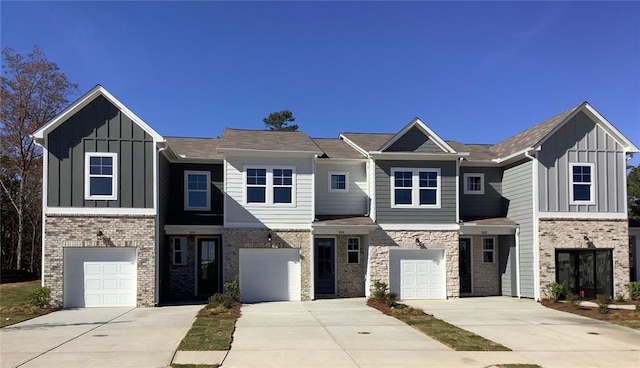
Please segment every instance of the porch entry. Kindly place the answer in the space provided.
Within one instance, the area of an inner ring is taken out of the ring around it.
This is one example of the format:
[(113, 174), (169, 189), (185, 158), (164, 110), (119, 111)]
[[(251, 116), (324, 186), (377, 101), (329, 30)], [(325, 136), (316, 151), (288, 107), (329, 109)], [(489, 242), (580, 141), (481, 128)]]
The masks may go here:
[(197, 238), (197, 294), (203, 296), (213, 295), (215, 293), (220, 291), (220, 287), (219, 283), (220, 279), (220, 270), (221, 250), (219, 238)]
[(612, 249), (596, 250), (574, 250), (558, 249), (556, 252), (556, 278), (557, 282), (565, 285), (565, 290), (574, 294), (579, 295), (583, 292), (585, 298), (595, 298), (597, 294), (606, 295), (613, 298), (613, 272)]
[(314, 238), (315, 278), (315, 295), (331, 295), (336, 294), (335, 285), (335, 238)]
[(460, 292), (461, 294), (465, 293), (472, 294), (472, 277), (471, 258), (472, 254), (471, 247), (471, 238), (459, 238), (459, 264)]

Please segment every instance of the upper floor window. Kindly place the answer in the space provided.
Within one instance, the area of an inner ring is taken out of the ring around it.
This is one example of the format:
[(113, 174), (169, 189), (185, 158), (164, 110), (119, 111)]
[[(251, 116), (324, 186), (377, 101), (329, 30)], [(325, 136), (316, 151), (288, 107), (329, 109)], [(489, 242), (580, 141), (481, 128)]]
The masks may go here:
[(107, 153), (99, 152), (97, 153), (86, 153), (85, 158), (85, 199), (90, 200), (117, 200), (117, 153)]
[(184, 210), (210, 210), (210, 171), (185, 171), (184, 182), (185, 187)]
[(570, 202), (573, 204), (591, 204), (595, 203), (594, 194), (594, 163), (570, 163)]
[(291, 204), (295, 203), (295, 173), (293, 168), (287, 167), (245, 167), (245, 178), (246, 190), (245, 203), (250, 204)]
[(440, 187), (440, 169), (422, 168), (418, 169), (392, 168), (391, 185), (391, 201), (392, 207), (411, 207), (434, 208), (439, 208), (441, 192)]
[(484, 194), (484, 173), (465, 173), (463, 177), (464, 179), (464, 194)]
[(348, 172), (329, 172), (329, 192), (348, 192)]
[(495, 249), (494, 238), (483, 238), (482, 240), (483, 250), (482, 248), (483, 254), (483, 263), (494, 263), (495, 251)]

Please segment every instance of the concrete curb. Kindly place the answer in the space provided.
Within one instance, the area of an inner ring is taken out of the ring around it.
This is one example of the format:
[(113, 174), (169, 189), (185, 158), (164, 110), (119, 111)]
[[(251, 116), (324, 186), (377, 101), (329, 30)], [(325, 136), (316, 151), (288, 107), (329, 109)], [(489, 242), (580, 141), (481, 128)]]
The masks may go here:
[(228, 353), (228, 350), (222, 350), (220, 351), (176, 351), (172, 360), (172, 364), (215, 364), (222, 365), (222, 364)]

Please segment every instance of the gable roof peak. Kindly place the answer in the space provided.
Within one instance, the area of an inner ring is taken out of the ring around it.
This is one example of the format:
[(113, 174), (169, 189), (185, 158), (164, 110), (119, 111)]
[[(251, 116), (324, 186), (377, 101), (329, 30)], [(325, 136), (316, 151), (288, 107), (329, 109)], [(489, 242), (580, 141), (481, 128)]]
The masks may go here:
[(439, 136), (424, 123), (419, 117), (415, 117), (396, 134), (379, 148), (378, 151), (384, 151), (393, 145), (397, 141), (410, 131), (414, 126), (420, 130), (441, 149), (446, 153), (456, 153), (456, 151), (444, 140)]

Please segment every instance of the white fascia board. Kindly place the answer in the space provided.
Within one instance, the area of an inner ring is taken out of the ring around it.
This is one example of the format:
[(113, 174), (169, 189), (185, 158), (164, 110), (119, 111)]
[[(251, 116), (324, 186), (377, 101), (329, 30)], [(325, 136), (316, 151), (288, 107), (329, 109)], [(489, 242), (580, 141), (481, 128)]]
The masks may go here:
[(252, 157), (258, 155), (261, 157), (267, 156), (274, 157), (313, 157), (317, 155), (322, 155), (322, 151), (306, 151), (284, 150), (266, 150), (250, 149), (228, 148), (217, 148), (217, 151), (221, 152), (229, 156), (235, 156)]
[(417, 117), (411, 121), (393, 137), (383, 145), (380, 149), (380, 151), (384, 151), (388, 148), (409, 131), (413, 126), (417, 127), (431, 139), (436, 143), (436, 145), (444, 151), (450, 153), (456, 153), (456, 151), (441, 138)]
[(45, 210), (45, 214), (50, 215), (90, 215), (94, 216), (109, 215), (134, 215), (155, 216), (157, 213), (154, 208), (127, 208), (93, 207), (47, 207)]
[(517, 226), (513, 225), (485, 225), (479, 226), (471, 225), (473, 226), (461, 225), (460, 228), (460, 234), (463, 235), (512, 235), (516, 233)]
[(353, 225), (349, 226), (333, 225), (318, 225), (314, 224), (313, 226), (314, 234), (323, 235), (367, 235), (373, 230), (377, 228), (377, 226), (371, 225)]
[(333, 163), (348, 164), (358, 164), (365, 163), (369, 160), (366, 158), (359, 159), (347, 158), (326, 158), (318, 157), (317, 162), (319, 164), (325, 165)]
[(259, 222), (226, 222), (224, 228), (240, 228), (263, 229), (280, 229), (303, 230), (312, 230), (311, 223), (307, 224), (301, 224), (279, 223), (272, 223), (266, 224)]
[(345, 141), (345, 143), (346, 143), (355, 149), (360, 153), (364, 155), (365, 157), (369, 157), (369, 153), (361, 147), (359, 146), (349, 139), (342, 134), (340, 134), (339, 137), (339, 139), (341, 139)]
[(494, 160), (463, 160), (460, 165), (462, 167), (499, 167), (500, 165), (499, 163)]
[(465, 157), (469, 156), (469, 153), (430, 153), (408, 152), (391, 152), (373, 151), (369, 153), (371, 157), (376, 159), (391, 160), (423, 160), (427, 159), (434, 160), (457, 160), (458, 158)]
[(223, 233), (223, 226), (217, 225), (165, 225), (164, 228), (166, 235), (184, 235), (186, 234), (191, 235), (219, 235)]
[(576, 220), (584, 219), (591, 219), (614, 220), (627, 220), (629, 214), (621, 212), (538, 212), (538, 219), (578, 219)]
[(164, 142), (164, 138), (147, 124), (139, 117), (112, 95), (101, 85), (97, 85), (82, 96), (64, 110), (49, 122), (35, 132), (32, 137), (37, 140), (42, 140), (44, 137), (74, 114), (83, 108), (99, 96), (102, 95), (126, 115), (136, 124), (140, 126), (143, 130), (153, 137), (154, 142)]
[(378, 224), (381, 229), (386, 230), (420, 230), (435, 231), (439, 230), (446, 231), (456, 231), (460, 229), (460, 226), (457, 224)]
[(504, 165), (505, 164), (516, 161), (519, 159), (526, 158), (527, 153), (533, 150), (533, 148), (528, 148), (504, 157), (492, 160), (493, 161), (498, 164)]

